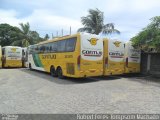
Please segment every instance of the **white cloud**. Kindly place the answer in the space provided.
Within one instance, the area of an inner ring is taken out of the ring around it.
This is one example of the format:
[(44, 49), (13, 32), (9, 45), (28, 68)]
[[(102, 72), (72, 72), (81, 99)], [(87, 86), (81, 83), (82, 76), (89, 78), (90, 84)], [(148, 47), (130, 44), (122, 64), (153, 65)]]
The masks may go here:
[(153, 9), (153, 8), (157, 9), (155, 8), (160, 7), (160, 1), (158, 0), (135, 0), (131, 2), (132, 9), (135, 11), (140, 12), (145, 11), (149, 11)]
[(1, 18), (0, 19), (0, 23), (7, 23), (11, 25), (19, 27), (19, 23), (24, 23), (29, 22), (32, 30), (35, 30), (40, 32), (44, 34), (59, 31), (59, 32), (63, 29), (65, 35), (66, 32), (70, 33), (69, 32), (70, 25), (72, 27), (72, 31), (75, 33), (79, 27), (80, 28), (82, 26), (80, 22), (80, 21), (73, 19), (61, 16), (54, 15), (54, 14), (47, 10), (39, 9), (38, 10), (34, 10), (33, 13), (26, 17), (22, 18), (19, 18), (15, 17), (19, 14), (15, 11), (13, 10), (3, 11), (5, 10), (0, 10), (0, 14)]
[(21, 20), (19, 20), (15, 17), (19, 14), (14, 10), (7, 10), (9, 11), (1, 10), (0, 8), (0, 17), (1, 15), (0, 19), (0, 23), (7, 23), (14, 26), (17, 26), (20, 21)]
[[(160, 0), (103, 0), (99, 1), (95, 0), (77, 0), (79, 1), (71, 0), (63, 0), (59, 1), (47, 0), (42, 0), (40, 1), (36, 0), (32, 1), (24, 0), (25, 1), (18, 0), (14, 0), (14, 2), (9, 0), (4, 0), (7, 1), (4, 5), (9, 6), (7, 7), (13, 10), (11, 10), (5, 9), (7, 10), (1, 9), (0, 10), (0, 23), (10, 23), (8, 24), (19, 26), (18, 24), (21, 22), (26, 23), (24, 22), (29, 22), (32, 30), (36, 30), (37, 31), (41, 34), (50, 33), (58, 31), (60, 32), (62, 28), (65, 32), (69, 31), (69, 27), (72, 26), (72, 30), (75, 31), (80, 27), (82, 26), (80, 21), (80, 17), (85, 16), (88, 14), (88, 9), (91, 9), (98, 8), (104, 12), (105, 18), (104, 22), (106, 23), (110, 23), (111, 22), (115, 23), (116, 28), (120, 30), (122, 34), (118, 36), (123, 39), (128, 40), (135, 35), (150, 22), (149, 19), (154, 16), (159, 15), (160, 11), (159, 9), (160, 7)], [(25, 12), (27, 11), (28, 13)]]
[(127, 12), (134, 13), (141, 12), (139, 13), (152, 10), (160, 7), (160, 0), (106, 0), (102, 6), (103, 6), (103, 10), (107, 10), (105, 11), (110, 14), (110, 15), (114, 13)]
[(23, 19), (28, 21), (34, 26), (38, 26), (36, 27), (51, 29), (51, 30), (54, 29), (68, 29), (71, 25), (73, 29), (73, 30), (77, 30), (81, 25), (80, 21), (74, 19), (61, 16), (54, 15), (54, 14), (47, 10), (43, 10), (39, 9), (40, 10), (34, 10), (34, 12), (29, 16)]

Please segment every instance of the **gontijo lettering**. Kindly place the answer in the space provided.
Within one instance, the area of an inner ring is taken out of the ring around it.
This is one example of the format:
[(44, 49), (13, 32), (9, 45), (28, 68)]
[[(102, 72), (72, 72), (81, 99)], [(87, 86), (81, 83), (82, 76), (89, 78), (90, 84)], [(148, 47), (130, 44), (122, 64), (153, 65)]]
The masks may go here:
[(110, 57), (115, 58), (123, 58), (124, 56), (125, 55), (121, 52), (115, 51), (117, 52), (109, 52)]
[(94, 56), (98, 57), (102, 55), (102, 51), (98, 51), (86, 50), (82, 50), (82, 54), (85, 56)]
[(42, 59), (56, 59), (56, 55), (54, 54), (50, 55), (42, 55)]

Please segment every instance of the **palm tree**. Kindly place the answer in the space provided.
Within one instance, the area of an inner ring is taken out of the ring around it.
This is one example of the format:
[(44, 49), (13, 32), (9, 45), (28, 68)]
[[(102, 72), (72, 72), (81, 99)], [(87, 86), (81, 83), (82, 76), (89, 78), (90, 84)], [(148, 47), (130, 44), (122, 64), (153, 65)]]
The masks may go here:
[(27, 46), (33, 43), (32, 38), (31, 40), (31, 35), (30, 26), (28, 22), (25, 24), (21, 23), (19, 24), (21, 28), (21, 31), (23, 35), (24, 39), (22, 41), (22, 46), (26, 47)]
[(32, 31), (30, 30), (30, 26), (28, 22), (25, 24), (21, 23), (19, 24), (20, 26), (20, 32), (18, 33), (19, 37), (16, 41), (12, 42), (12, 45), (16, 45), (24, 47), (26, 47), (32, 44), (35, 44), (39, 42), (44, 41), (44, 39), (40, 37), (38, 33), (36, 31)]
[(21, 23), (19, 24), (21, 28), (21, 31), (23, 35), (22, 46), (26, 47), (30, 45), (30, 44), (34, 44), (45, 40), (43, 39), (42, 39), (36, 31), (32, 31), (30, 30), (30, 26), (28, 22), (25, 24)]
[(81, 17), (81, 21), (84, 26), (83, 28), (79, 28), (78, 31), (79, 32), (83, 32), (85, 31), (89, 33), (95, 34), (99, 35), (98, 34), (102, 32), (104, 34), (119, 33), (117, 34), (121, 33), (116, 29), (114, 28), (114, 24), (112, 23), (104, 24), (104, 17), (103, 12), (102, 12), (98, 9), (96, 7), (96, 10), (90, 9), (89, 10), (89, 15), (88, 15), (85, 17)]
[(49, 35), (47, 33), (44, 38), (46, 40), (50, 39), (49, 38)]

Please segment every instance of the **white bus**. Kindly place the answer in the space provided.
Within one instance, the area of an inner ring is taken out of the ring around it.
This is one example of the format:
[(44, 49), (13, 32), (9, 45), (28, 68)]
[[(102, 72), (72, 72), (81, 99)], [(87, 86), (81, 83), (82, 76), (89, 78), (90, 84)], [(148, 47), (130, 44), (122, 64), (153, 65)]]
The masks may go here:
[(4, 46), (6, 47), (2, 47), (2, 67), (22, 67), (22, 48), (21, 47), (13, 46)]

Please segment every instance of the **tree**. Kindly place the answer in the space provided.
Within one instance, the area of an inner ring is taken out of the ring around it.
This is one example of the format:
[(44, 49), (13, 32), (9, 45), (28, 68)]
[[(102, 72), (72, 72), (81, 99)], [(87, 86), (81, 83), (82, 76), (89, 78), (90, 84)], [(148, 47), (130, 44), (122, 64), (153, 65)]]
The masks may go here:
[(44, 41), (44, 39), (40, 37), (38, 33), (36, 31), (32, 31), (31, 32), (29, 23), (23, 24), (24, 23), (20, 23), (21, 29), (20, 29), (17, 27), (10, 26), (9, 24), (0, 24), (0, 45), (3, 46), (7, 46), (11, 45), (18, 46), (26, 47), (30, 45), (31, 44), (35, 44), (39, 42)]
[(19, 24), (21, 28), (22, 33), (24, 37), (24, 39), (20, 42), (22, 42), (24, 47), (26, 47), (26, 45), (34, 44), (33, 43), (33, 38), (32, 40), (31, 35), (30, 26), (28, 22), (25, 24), (21, 23)]
[(17, 27), (10, 26), (9, 24), (0, 24), (0, 45), (2, 46), (6, 46), (10, 45), (15, 41), (23, 39), (22, 38), (21, 30)]
[(83, 28), (79, 28), (78, 31), (78, 32), (82, 32), (86, 31), (86, 32), (94, 34), (98, 34), (97, 35), (102, 32), (104, 34), (119, 33), (117, 34), (121, 33), (116, 29), (114, 28), (114, 24), (112, 23), (104, 24), (104, 17), (103, 12), (102, 12), (98, 9), (89, 9), (88, 13), (89, 11), (89, 14), (85, 17), (81, 17), (81, 21), (84, 26)]
[(48, 34), (46, 34), (44, 38), (46, 40), (48, 40), (50, 38)]
[(140, 32), (135, 37), (131, 38), (131, 40), (134, 46), (140, 48), (145, 51), (150, 51), (150, 49), (155, 49), (156, 51), (160, 51), (160, 16), (155, 16), (157, 17), (154, 17), (150, 19), (151, 21), (152, 22)]
[(21, 23), (19, 24), (21, 28), (21, 32), (22, 36), (23, 36), (21, 40), (14, 41), (12, 44), (13, 45), (21, 44), (21, 46), (26, 47), (30, 45), (35, 44), (44, 40), (41, 38), (40, 38), (39, 34), (35, 31), (31, 31), (30, 28), (30, 26), (28, 22), (25, 24)]

